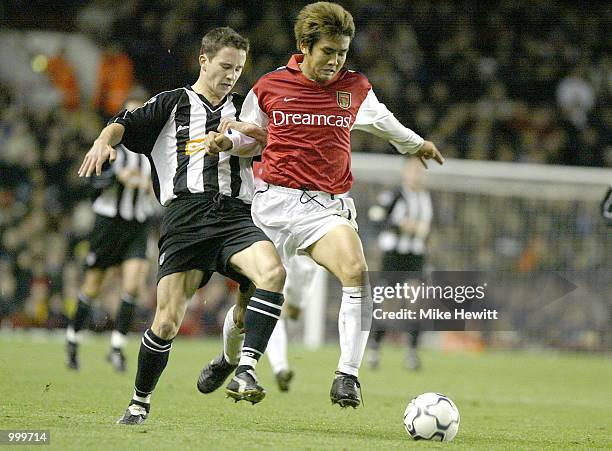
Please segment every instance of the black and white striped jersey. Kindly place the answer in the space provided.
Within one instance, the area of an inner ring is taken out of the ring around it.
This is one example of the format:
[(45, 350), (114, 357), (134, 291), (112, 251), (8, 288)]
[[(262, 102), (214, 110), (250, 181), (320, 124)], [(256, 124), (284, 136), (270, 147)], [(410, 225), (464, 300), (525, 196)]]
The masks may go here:
[(252, 158), (238, 157), (225, 152), (214, 155), (206, 154), (203, 150), (203, 142), (207, 132), (216, 131), (221, 119), (227, 117), (234, 119), (239, 117), (244, 97), (234, 93), (230, 94), (217, 106), (212, 106), (205, 98), (194, 91), (190, 86), (160, 93), (153, 97), (143, 106), (132, 111), (121, 112), (110, 121), (125, 125), (125, 132), (122, 141), (130, 150), (147, 155), (152, 165), (154, 191), (161, 205), (167, 206), (175, 197), (192, 193), (220, 193), (227, 196), (238, 198), (246, 203), (251, 204), (253, 192)]
[[(374, 221), (383, 223), (384, 229), (380, 234), (378, 240), (380, 249), (385, 252), (395, 251), (401, 254), (409, 254), (424, 255), (426, 247), (426, 240), (430, 231), (433, 213), (431, 197), (428, 191), (424, 190), (417, 191), (404, 188), (393, 191), (385, 191), (380, 193), (378, 197), (379, 206), (371, 208), (369, 216)], [(413, 231), (409, 232), (402, 230), (401, 223), (406, 220), (412, 221)], [(374, 208), (379, 208), (377, 213), (373, 213)]]
[[(121, 144), (115, 147), (117, 154), (116, 160), (105, 168), (101, 175), (93, 178), (92, 184), (103, 191), (93, 202), (93, 211), (99, 215), (113, 218), (118, 216), (127, 221), (135, 220), (142, 223), (154, 214), (155, 210), (149, 187), (151, 172), (149, 161), (146, 157), (129, 151), (125, 146)], [(117, 174), (124, 169), (137, 169), (139, 174), (138, 179), (143, 182), (138, 188), (125, 185), (118, 181)]]

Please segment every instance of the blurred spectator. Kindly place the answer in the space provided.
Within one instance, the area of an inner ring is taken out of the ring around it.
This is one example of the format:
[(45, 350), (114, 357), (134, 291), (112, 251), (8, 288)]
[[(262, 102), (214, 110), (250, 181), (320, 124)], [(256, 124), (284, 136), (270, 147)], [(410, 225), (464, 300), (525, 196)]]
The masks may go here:
[(79, 108), (80, 104), (80, 97), (78, 81), (73, 67), (65, 56), (64, 49), (61, 49), (58, 53), (50, 57), (47, 64), (47, 71), (54, 86), (62, 93), (63, 105), (67, 110), (75, 110)]
[(95, 93), (92, 102), (93, 107), (102, 114), (105, 118), (109, 118), (119, 111), (127, 98), (134, 82), (133, 65), (131, 58), (123, 50), (119, 44), (115, 42), (111, 42), (105, 46), (100, 61), (98, 71), (98, 78)]
[(588, 115), (595, 105), (595, 93), (593, 88), (584, 78), (584, 69), (580, 66), (576, 66), (570, 73), (570, 74), (562, 79), (557, 88), (557, 101), (562, 112), (571, 123), (578, 129), (583, 130), (587, 125)]

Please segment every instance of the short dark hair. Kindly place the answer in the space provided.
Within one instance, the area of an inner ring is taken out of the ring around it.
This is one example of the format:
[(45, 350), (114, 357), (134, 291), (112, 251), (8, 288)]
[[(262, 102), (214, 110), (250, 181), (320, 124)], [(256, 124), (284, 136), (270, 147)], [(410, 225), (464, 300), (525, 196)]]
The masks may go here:
[(204, 35), (201, 44), (200, 55), (204, 54), (211, 59), (224, 47), (232, 47), (241, 50), (245, 50), (248, 54), (249, 48), (249, 40), (239, 34), (230, 27), (219, 27), (213, 29)]
[(302, 44), (312, 49), (313, 45), (317, 43), (322, 36), (329, 37), (334, 37), (347, 36), (353, 39), (355, 32), (355, 27), (352, 15), (339, 4), (328, 2), (317, 2), (305, 6), (298, 14), (294, 28), (297, 49), (300, 50)]

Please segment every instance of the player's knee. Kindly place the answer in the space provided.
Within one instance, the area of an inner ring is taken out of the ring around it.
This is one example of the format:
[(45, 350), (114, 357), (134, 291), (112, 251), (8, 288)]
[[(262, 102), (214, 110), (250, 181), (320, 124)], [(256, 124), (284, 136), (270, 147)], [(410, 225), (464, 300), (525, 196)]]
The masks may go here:
[(168, 340), (174, 338), (178, 333), (181, 321), (178, 315), (170, 309), (158, 309), (158, 310), (154, 319), (152, 328), (154, 333), (164, 340)]
[(271, 265), (266, 268), (262, 271), (260, 279), (256, 285), (261, 288), (271, 291), (277, 292), (281, 292), (283, 288), (285, 282), (286, 276), (286, 272), (284, 268), (280, 262)]
[(168, 340), (172, 339), (177, 335), (179, 327), (178, 321), (168, 318), (160, 320), (157, 324), (157, 331), (153, 331), (160, 338), (164, 340)]
[(90, 298), (94, 298), (98, 296), (101, 290), (104, 272), (97, 270), (87, 270), (83, 283), (81, 286), (81, 291)]
[(354, 260), (349, 260), (342, 264), (340, 268), (341, 273), (339, 277), (341, 281), (344, 286), (358, 286), (363, 285), (364, 273), (368, 270), (367, 263), (363, 260), (358, 259)]

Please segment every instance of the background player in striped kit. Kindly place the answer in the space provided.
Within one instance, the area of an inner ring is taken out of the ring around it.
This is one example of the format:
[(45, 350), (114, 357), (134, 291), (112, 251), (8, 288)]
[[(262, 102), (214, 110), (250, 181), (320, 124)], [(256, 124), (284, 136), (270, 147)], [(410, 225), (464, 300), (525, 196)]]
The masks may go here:
[[(394, 271), (411, 272), (413, 282), (420, 284), (424, 263), (428, 237), (430, 232), (433, 213), (430, 193), (424, 188), (425, 169), (416, 158), (409, 158), (405, 163), (403, 171), (402, 186), (394, 191), (385, 191), (380, 193), (378, 197), (378, 205), (372, 206), (369, 211), (369, 216), (372, 221), (381, 223), (384, 229), (379, 236), (379, 247), (383, 251), (381, 271)], [(370, 350), (367, 363), (373, 369), (378, 367), (380, 360), (380, 347), (386, 332), (384, 321), (373, 320)], [(410, 330), (405, 365), (408, 369), (417, 369), (421, 366), (417, 353), (417, 349), (419, 334), (419, 330)]]
[[(361, 403), (358, 375), (371, 325), (372, 302), (369, 284), (364, 276), (367, 266), (361, 242), (357, 233), (356, 212), (353, 200), (347, 196), (353, 181), (350, 165), (350, 133), (352, 129), (363, 130), (388, 140), (399, 152), (443, 163), (443, 158), (434, 144), (402, 125), (377, 98), (366, 76), (343, 68), (355, 28), (352, 15), (336, 3), (317, 2), (306, 6), (299, 12), (294, 28), (297, 47), (302, 54), (292, 56), (287, 65), (261, 77), (246, 97), (240, 119), (268, 130), (268, 140), (262, 155), (263, 176), (268, 188), (257, 192), (253, 200), (252, 213), (254, 222), (272, 239), (285, 266), (293, 255), (306, 254), (337, 277), (343, 285), (339, 321), (340, 357), (330, 392), (332, 404), (356, 407)], [(205, 145), (209, 152), (239, 148), (227, 136), (210, 133)]]
[[(154, 188), (157, 198), (165, 208), (161, 226), (156, 315), (151, 328), (145, 331), (140, 349), (134, 394), (119, 424), (142, 424), (148, 416), (151, 395), (167, 363), (173, 340), (179, 329), (188, 303), (196, 289), (206, 283), (215, 270), (239, 282), (243, 293), (247, 292), (252, 281), (256, 288), (244, 316), (245, 337), (241, 356), (237, 366), (223, 359), (219, 367), (226, 376), (235, 368), (237, 372), (225, 390), (232, 398), (257, 403), (265, 397), (265, 391), (257, 382), (254, 368), (259, 358), (264, 352), (281, 310), (285, 272), (274, 246), (263, 232), (252, 223), (250, 204), (253, 195), (252, 154), (260, 153), (261, 147), (258, 141), (235, 130), (227, 132), (238, 152), (206, 153), (203, 145), (207, 133), (218, 128), (222, 118), (236, 118), (240, 113), (243, 97), (230, 92), (242, 72), (249, 46), (248, 41), (228, 27), (212, 29), (203, 38), (199, 58), (200, 70), (198, 79), (193, 85), (157, 94), (140, 109), (118, 114), (103, 131), (83, 160), (79, 175), (86, 176), (100, 172), (103, 162), (114, 157), (115, 152), (112, 146), (123, 143), (133, 151), (147, 155), (152, 163)], [(238, 325), (231, 309), (226, 320), (235, 332)], [(239, 332), (225, 338), (239, 343)]]
[[(118, 372), (125, 371), (125, 357), (123, 352), (126, 342), (126, 335), (131, 325), (140, 287), (144, 284), (147, 272), (146, 250), (149, 227), (148, 220), (154, 211), (149, 162), (145, 156), (130, 152), (125, 146), (117, 146), (117, 157), (113, 163), (106, 165), (101, 175), (92, 180), (93, 185), (101, 190), (92, 207), (95, 214), (95, 225), (89, 237), (90, 248), (85, 262), (87, 267), (78, 297), (78, 305), (74, 316), (67, 330), (67, 367), (75, 370), (79, 368), (78, 350), (80, 331), (86, 327), (90, 317), (92, 304), (100, 293), (106, 270), (111, 267), (121, 265), (122, 285), (121, 301), (115, 318), (115, 328), (111, 335), (111, 350), (107, 357), (109, 361)], [(142, 106), (146, 99), (141, 97), (128, 100), (125, 105), (125, 109), (132, 110)]]

